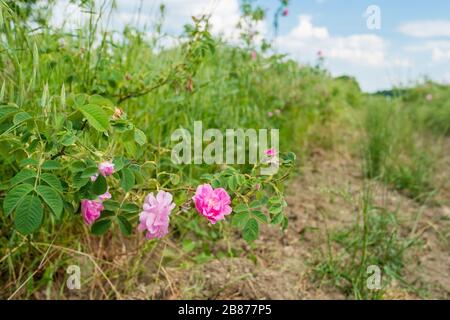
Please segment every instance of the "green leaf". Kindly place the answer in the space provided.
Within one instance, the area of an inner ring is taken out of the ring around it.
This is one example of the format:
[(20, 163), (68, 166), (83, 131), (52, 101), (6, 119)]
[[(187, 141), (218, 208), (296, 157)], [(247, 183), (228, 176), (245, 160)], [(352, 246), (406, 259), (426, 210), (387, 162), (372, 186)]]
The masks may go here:
[(262, 212), (257, 210), (253, 211), (252, 210), (252, 214), (260, 220), (266, 223), (268, 223), (268, 219), (266, 215)]
[(124, 161), (122, 157), (117, 157), (113, 159), (113, 161), (115, 172), (119, 172), (124, 166)]
[(34, 189), (32, 185), (26, 184), (22, 184), (15, 187), (8, 192), (4, 200), (3, 206), (6, 217), (7, 216), (12, 213), (12, 212), (16, 207), (24, 198), (24, 197)]
[(13, 121), (14, 125), (17, 125), (32, 118), (32, 117), (29, 113), (25, 112), (20, 112), (14, 115)]
[(235, 227), (240, 229), (243, 228), (247, 221), (249, 217), (249, 213), (247, 212), (241, 212), (233, 214), (232, 221), (232, 225)]
[(270, 207), (269, 210), (270, 213), (275, 215), (276, 214), (281, 213), (283, 210), (283, 206), (281, 205), (274, 205)]
[(108, 130), (109, 126), (109, 122), (108, 117), (104, 110), (100, 107), (97, 105), (92, 104), (88, 104), (78, 108), (83, 114), (86, 119), (91, 126), (98, 131), (103, 132)]
[(76, 136), (72, 133), (74, 132), (68, 132), (64, 134), (60, 140), (61, 144), (65, 146), (69, 146), (74, 144), (76, 140)]
[(288, 218), (284, 216), (283, 219), (282, 224), (281, 222), (282, 229), (283, 231), (287, 229), (288, 225)]
[(110, 211), (115, 211), (120, 208), (120, 203), (116, 201), (112, 200), (107, 200), (103, 202), (103, 207), (104, 205), (105, 210)]
[(81, 178), (90, 178), (92, 176), (96, 175), (98, 172), (98, 168), (96, 167), (89, 167), (85, 169), (84, 169), (81, 175)]
[(106, 178), (103, 176), (101, 175), (100, 174), (92, 185), (92, 192), (96, 195), (100, 195), (104, 194), (107, 190), (108, 186), (107, 185)]
[(15, 113), (19, 110), (17, 107), (9, 106), (0, 106), (0, 122), (2, 121), (12, 114)]
[(251, 202), (249, 206), (249, 207), (253, 209), (257, 208), (261, 206), (261, 202), (260, 204), (259, 200), (255, 200)]
[(237, 189), (238, 185), (236, 176), (232, 176), (227, 179), (227, 183), (230, 190), (235, 191)]
[(121, 177), (120, 186), (127, 192), (134, 186), (135, 178), (133, 173), (131, 169), (127, 168), (124, 168), (121, 172)]
[(89, 178), (83, 178), (81, 177), (82, 173), (76, 173), (73, 177), (72, 184), (73, 182), (73, 186), (77, 189), (79, 189), (87, 184), (89, 180)]
[(83, 161), (77, 160), (79, 161), (75, 161), (70, 164), (70, 170), (73, 172), (81, 172), (85, 170), (86, 169), (86, 165)]
[(126, 203), (122, 205), (121, 210), (128, 213), (136, 213), (140, 211), (140, 207), (137, 205), (133, 203)]
[(242, 212), (247, 212), (248, 210), (248, 208), (246, 204), (239, 204), (233, 207), (233, 212), (237, 213)]
[(54, 160), (48, 160), (43, 163), (42, 168), (44, 170), (54, 170), (62, 168), (61, 164), (58, 161)]
[(131, 235), (132, 231), (132, 226), (130, 222), (124, 217), (122, 216), (118, 216), (118, 224), (120, 229), (123, 234), (127, 236)]
[(147, 139), (145, 133), (139, 129), (135, 128), (134, 131), (134, 138), (136, 142), (137, 143), (141, 146), (145, 145), (147, 143)]
[(43, 216), (43, 209), (42, 205), (40, 201), (36, 195), (26, 195), (17, 207), (15, 216), (14, 220), (14, 224), (16, 229), (23, 234), (30, 234), (38, 229), (42, 222)]
[(243, 237), (245, 241), (250, 242), (251, 242), (257, 239), (259, 234), (259, 225), (256, 219), (253, 218), (249, 220), (248, 221), (245, 226), (243, 232)]
[(37, 166), (39, 163), (39, 161), (35, 159), (31, 158), (27, 158), (22, 160), (18, 163), (22, 166), (30, 165)]
[(31, 179), (36, 177), (36, 172), (33, 170), (27, 169), (23, 169), (19, 172), (10, 180), (11, 186), (13, 186), (26, 181), (27, 180)]
[(282, 212), (280, 212), (276, 214), (272, 219), (271, 223), (274, 224), (278, 224), (283, 221), (284, 216)]
[(36, 191), (39, 195), (50, 208), (55, 215), (57, 219), (60, 219), (63, 209), (63, 202), (61, 196), (52, 188), (48, 186), (41, 185), (37, 186)]
[(60, 181), (55, 175), (48, 173), (43, 173), (40, 177), (40, 179), (56, 190), (60, 192), (63, 192), (63, 189)]
[(94, 223), (91, 228), (91, 232), (95, 235), (102, 235), (107, 232), (111, 225), (111, 220), (109, 219), (102, 219), (104, 220), (100, 220)]

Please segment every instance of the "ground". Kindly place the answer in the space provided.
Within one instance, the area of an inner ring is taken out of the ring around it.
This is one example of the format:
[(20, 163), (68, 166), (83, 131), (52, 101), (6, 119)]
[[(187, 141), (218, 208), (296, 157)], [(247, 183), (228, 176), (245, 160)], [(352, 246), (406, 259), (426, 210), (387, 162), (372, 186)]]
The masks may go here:
[[(236, 240), (244, 250), (240, 257), (221, 259), (185, 268), (173, 267), (164, 268), (157, 277), (159, 282), (147, 285), (143, 284), (133, 298), (142, 298), (146, 297), (176, 299), (182, 298), (207, 299), (342, 299), (349, 298), (327, 281), (319, 278), (313, 273), (317, 261), (323, 260), (327, 250), (327, 234), (354, 224), (359, 209), (358, 197), (364, 187), (360, 161), (356, 156), (344, 151), (334, 149), (330, 150), (317, 148), (311, 152), (302, 166), (300, 174), (291, 181), (287, 197), (288, 207), (289, 227), (284, 233), (274, 226), (265, 227), (251, 252), (246, 244), (236, 236)], [(404, 278), (401, 283), (392, 281), (382, 297), (386, 299), (418, 299), (422, 298), (445, 299), (450, 298), (450, 253), (448, 239), (450, 208), (446, 206), (422, 205), (395, 191), (381, 184), (375, 183), (374, 199), (377, 204), (398, 211), (402, 234), (417, 238), (420, 244), (409, 249), (405, 257)], [(147, 280), (155, 280), (152, 276)]]

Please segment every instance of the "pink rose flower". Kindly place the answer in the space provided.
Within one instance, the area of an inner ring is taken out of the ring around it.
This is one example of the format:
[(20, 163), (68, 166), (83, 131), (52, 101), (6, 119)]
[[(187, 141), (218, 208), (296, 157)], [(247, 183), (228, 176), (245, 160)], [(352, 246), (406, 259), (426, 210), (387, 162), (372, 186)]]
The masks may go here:
[(148, 194), (143, 205), (143, 211), (140, 213), (139, 218), (140, 223), (138, 226), (138, 231), (142, 231), (146, 230), (146, 239), (160, 238), (164, 236), (168, 233), (169, 220), (169, 216), (175, 205), (172, 201), (172, 196), (170, 193), (163, 191), (159, 191), (155, 199), (153, 193)]
[(109, 161), (105, 161), (105, 162), (100, 163), (98, 167), (100, 174), (104, 176), (105, 177), (113, 174), (114, 172), (114, 165), (113, 163)]
[(287, 15), (288, 17), (289, 11), (286, 7), (283, 11), (282, 15), (286, 17)]
[(226, 191), (222, 188), (213, 189), (211, 185), (207, 184), (203, 184), (198, 186), (195, 194), (193, 198), (194, 203), (196, 208), (199, 213), (207, 218), (213, 224), (220, 220), (224, 219), (226, 214), (227, 215), (232, 212), (232, 208), (230, 206), (231, 201), (230, 197)]
[(99, 174), (97, 173), (89, 178), (92, 180), (90, 181), (95, 182), (97, 179)]
[(107, 191), (103, 194), (98, 196), (99, 201), (102, 202), (106, 200), (111, 199), (112, 196), (111, 195), (109, 192), (109, 190)]
[(264, 153), (266, 156), (270, 156), (271, 157), (276, 155), (277, 153), (275, 149), (273, 148), (269, 149), (268, 149), (264, 151)]
[(94, 223), (100, 216), (101, 212), (104, 208), (102, 204), (95, 200), (82, 199), (84, 200), (81, 200), (81, 212), (84, 220), (86, 224), (90, 225)]
[(257, 58), (257, 52), (253, 50), (251, 53), (251, 58), (252, 60), (256, 60)]
[(433, 99), (433, 95), (432, 94), (428, 94), (426, 97), (427, 102), (428, 101), (432, 101)]
[(267, 114), (269, 118), (273, 117), (274, 114), (272, 114), (274, 113), (269, 111)]

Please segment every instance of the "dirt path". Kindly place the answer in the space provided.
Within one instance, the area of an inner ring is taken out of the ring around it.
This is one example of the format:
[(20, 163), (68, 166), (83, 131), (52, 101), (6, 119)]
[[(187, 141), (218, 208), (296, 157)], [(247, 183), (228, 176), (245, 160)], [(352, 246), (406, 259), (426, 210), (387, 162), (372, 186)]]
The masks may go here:
[[(253, 251), (237, 235), (233, 243), (242, 249), (242, 254), (235, 258), (224, 258), (205, 263), (184, 268), (174, 267), (166, 267), (158, 278), (158, 283), (141, 287), (141, 291), (136, 297), (150, 296), (154, 298), (253, 299), (343, 299), (348, 298), (337, 289), (325, 282), (313, 280), (314, 261), (325, 258), (327, 232), (348, 226), (355, 222), (359, 206), (358, 198), (362, 192), (363, 182), (359, 161), (342, 152), (318, 150), (314, 151), (307, 163), (302, 166), (301, 173), (291, 184), (287, 195), (289, 223), (288, 229), (283, 234), (277, 227), (266, 226), (262, 229), (260, 239), (256, 241)], [(384, 297), (396, 299), (409, 298), (424, 298), (417, 293), (424, 289), (426, 298), (449, 298), (450, 286), (450, 253), (447, 236), (450, 211), (449, 207), (423, 207), (398, 193), (380, 185), (375, 188), (375, 203), (398, 212), (403, 234), (413, 234), (420, 240), (420, 244), (409, 250), (405, 258), (404, 278), (409, 283), (407, 287), (394, 281), (388, 289)], [(227, 245), (219, 242), (218, 247)]]

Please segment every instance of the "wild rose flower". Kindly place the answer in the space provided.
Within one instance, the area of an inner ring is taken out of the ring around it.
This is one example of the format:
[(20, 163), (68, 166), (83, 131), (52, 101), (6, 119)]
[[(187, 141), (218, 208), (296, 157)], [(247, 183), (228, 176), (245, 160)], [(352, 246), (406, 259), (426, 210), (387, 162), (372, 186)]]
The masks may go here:
[(267, 156), (271, 157), (276, 155), (277, 153), (275, 149), (273, 148), (269, 149), (268, 149), (264, 151), (264, 154)]
[(111, 195), (109, 191), (109, 190), (104, 193), (105, 194), (99, 195), (98, 200), (100, 200), (102, 202), (106, 200), (111, 199), (112, 196)]
[(261, 161), (263, 164), (273, 165), (278, 166), (280, 163), (279, 157), (277, 155), (277, 151), (273, 148), (263, 151), (265, 156)]
[(274, 114), (272, 114), (274, 113), (269, 111), (267, 114), (269, 118), (273, 117)]
[(160, 238), (164, 236), (168, 233), (169, 220), (169, 216), (175, 205), (172, 201), (172, 196), (170, 193), (163, 191), (159, 191), (155, 199), (153, 193), (148, 194), (143, 205), (143, 211), (140, 213), (139, 218), (140, 223), (138, 226), (138, 231), (142, 231), (146, 230), (146, 239)]
[(98, 167), (100, 174), (104, 176), (105, 177), (113, 174), (114, 172), (114, 165), (113, 163), (109, 161), (105, 161), (105, 162), (100, 163)]
[(286, 7), (283, 11), (282, 15), (285, 17), (288, 16), (289, 12), (289, 11)]
[(430, 102), (431, 101), (433, 100), (433, 95), (432, 94), (428, 94), (426, 97), (426, 100)]
[(81, 200), (81, 212), (84, 220), (86, 224), (90, 225), (94, 223), (100, 216), (101, 212), (104, 208), (102, 204), (95, 200), (82, 199), (84, 200)]
[(193, 198), (194, 203), (196, 208), (199, 213), (207, 218), (213, 224), (220, 220), (224, 219), (226, 214), (227, 215), (232, 212), (232, 208), (230, 206), (231, 201), (230, 197), (226, 191), (222, 188), (213, 189), (210, 184), (203, 184), (198, 186), (195, 194)]
[(257, 58), (257, 52), (253, 50), (251, 53), (251, 58), (252, 60), (256, 60)]
[(92, 180), (90, 181), (95, 182), (97, 179), (99, 174), (97, 173), (89, 178)]

